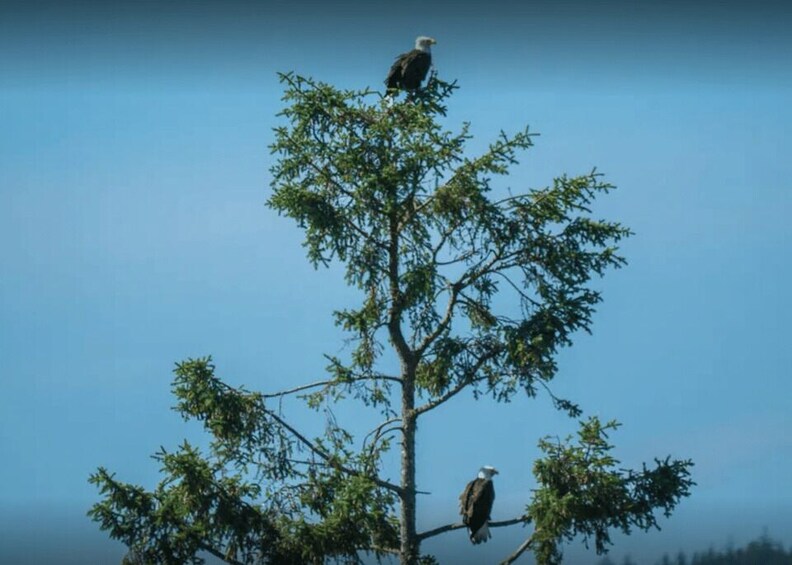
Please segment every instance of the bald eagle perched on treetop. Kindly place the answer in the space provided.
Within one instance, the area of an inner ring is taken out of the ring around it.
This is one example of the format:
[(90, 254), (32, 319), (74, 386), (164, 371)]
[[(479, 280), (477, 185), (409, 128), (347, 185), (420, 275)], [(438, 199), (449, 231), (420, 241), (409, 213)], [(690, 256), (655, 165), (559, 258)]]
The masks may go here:
[(388, 90), (401, 89), (410, 91), (418, 89), (425, 78), (431, 66), (431, 46), (437, 42), (431, 37), (419, 36), (416, 40), (414, 49), (398, 56), (391, 68), (385, 82)]
[(460, 497), (460, 510), (463, 522), (469, 529), (470, 539), (473, 544), (485, 542), (491, 537), (488, 524), (495, 495), (492, 477), (499, 472), (491, 466), (485, 466), (480, 469), (477, 478), (468, 483)]

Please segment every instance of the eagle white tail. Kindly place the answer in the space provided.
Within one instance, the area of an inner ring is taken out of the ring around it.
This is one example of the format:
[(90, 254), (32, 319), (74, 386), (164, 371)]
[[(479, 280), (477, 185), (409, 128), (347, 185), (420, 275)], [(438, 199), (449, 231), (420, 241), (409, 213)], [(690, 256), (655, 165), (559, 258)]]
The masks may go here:
[(486, 541), (491, 538), (491, 534), (488, 526), (488, 522), (485, 522), (479, 529), (478, 531), (471, 535), (471, 541), (475, 544), (481, 543)]

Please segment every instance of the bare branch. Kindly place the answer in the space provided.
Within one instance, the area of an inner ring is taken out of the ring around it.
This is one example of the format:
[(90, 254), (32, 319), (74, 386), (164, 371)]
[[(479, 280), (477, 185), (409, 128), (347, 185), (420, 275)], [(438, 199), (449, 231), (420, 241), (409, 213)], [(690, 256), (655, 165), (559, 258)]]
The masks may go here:
[(420, 415), (433, 409), (445, 402), (457, 394), (467, 386), (473, 382), (473, 380), (469, 378), (465, 378), (454, 387), (441, 396), (415, 409), (416, 415)]
[(403, 420), (399, 417), (395, 417), (387, 420), (380, 424), (365, 436), (363, 442), (364, 449), (370, 437), (374, 436), (371, 442), (372, 449), (376, 444), (380, 437), (392, 431), (401, 430), (403, 429), (399, 426), (395, 426), (386, 430), (383, 429), (392, 424)]
[(364, 444), (367, 440), (367, 438), (373, 435), (378, 436), (383, 428), (393, 423), (401, 421), (401, 417), (396, 417), (388, 419), (380, 424), (366, 435), (364, 439)]
[(476, 254), (475, 250), (470, 250), (455, 257), (455, 258), (443, 261), (437, 260), (435, 262), (437, 266), (446, 266), (453, 265), (465, 261), (469, 259)]
[(387, 380), (401, 383), (401, 378), (385, 375), (374, 375), (362, 377), (353, 377), (341, 380), (331, 380), (319, 381), (303, 385), (290, 389), (273, 393), (265, 394), (261, 394), (260, 397), (265, 399), (285, 396), (313, 388), (325, 386), (338, 386), (357, 382), (366, 381)]
[(330, 385), (336, 381), (327, 380), (325, 381), (319, 381), (312, 383), (298, 386), (294, 388), (281, 391), (274, 393), (265, 394), (261, 394), (261, 398), (265, 399), (274, 398), (285, 396), (296, 393), (313, 388)]
[(291, 433), (291, 434), (311, 451), (324, 460), (331, 466), (349, 475), (361, 477), (369, 479), (379, 486), (386, 489), (401, 495), (402, 488), (396, 485), (378, 478), (378, 477), (363, 473), (345, 466), (340, 463), (330, 454), (318, 447), (285, 421), (272, 411), (262, 406), (263, 410), (280, 425)]
[(536, 305), (536, 301), (532, 298), (523, 290), (518, 287), (505, 273), (499, 270), (492, 273), (500, 276), (518, 293), (520, 297), (529, 302)]
[(500, 250), (492, 255), (491, 259), (487, 260), (491, 253), (488, 251), (477, 263), (463, 273), (464, 274), (453, 284), (461, 290), (466, 289), (478, 279), (483, 276), (499, 268), (493, 268), (498, 262), (505, 258)]
[[(459, 522), (455, 523), (449, 524), (418, 534), (418, 538), (420, 541), (451, 531), (464, 528), (467, 526), (463, 523)], [(499, 521), (490, 521), (488, 525), (490, 528), (497, 527), (505, 527), (521, 523), (526, 524), (531, 522), (530, 516), (522, 516), (516, 518)]]
[(244, 565), (244, 563), (232, 558), (228, 555), (226, 555), (205, 543), (201, 543), (200, 546), (202, 550), (208, 552), (222, 561), (231, 565)]
[(525, 551), (529, 549), (534, 540), (534, 535), (532, 534), (510, 555), (504, 560), (499, 565), (510, 565), (520, 557)]
[(399, 554), (399, 550), (395, 548), (391, 548), (380, 546), (372, 546), (370, 549), (375, 552), (386, 553), (390, 554), (397, 555)]
[(458, 384), (439, 397), (415, 409), (416, 415), (420, 415), (433, 409), (447, 401), (469, 385), (482, 378), (475, 378), (475, 375), (484, 364), (501, 352), (500, 348), (496, 348), (485, 354), (480, 357)]

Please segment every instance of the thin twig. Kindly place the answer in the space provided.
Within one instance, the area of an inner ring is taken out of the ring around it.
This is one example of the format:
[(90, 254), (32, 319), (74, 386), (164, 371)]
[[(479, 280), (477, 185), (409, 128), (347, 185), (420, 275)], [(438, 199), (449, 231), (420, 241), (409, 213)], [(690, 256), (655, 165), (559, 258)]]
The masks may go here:
[(444, 316), (433, 332), (426, 336), (416, 351), (417, 358), (421, 358), (428, 347), (441, 335), (447, 330), (450, 325), (461, 288), (454, 284), (449, 287), (449, 298)]
[(273, 393), (264, 394), (260, 394), (261, 398), (265, 399), (285, 396), (313, 388), (317, 388), (323, 386), (338, 386), (358, 382), (367, 381), (386, 380), (401, 383), (401, 378), (385, 375), (373, 375), (362, 377), (353, 377), (341, 380), (331, 380), (319, 381), (303, 385), (290, 389)]
[(525, 291), (520, 289), (504, 272), (499, 270), (492, 273), (498, 275), (505, 279), (510, 286), (525, 300), (534, 304), (537, 302), (531, 298)]
[(369, 437), (375, 435), (374, 442), (381, 436), (382, 429), (391, 424), (402, 420), (400, 417), (395, 417), (387, 420), (380, 424), (365, 436), (363, 442), (364, 446), (367, 442)]
[(519, 201), (531, 199), (533, 200), (527, 203), (532, 206), (537, 204), (554, 194), (558, 190), (547, 187), (543, 189), (533, 190), (528, 193), (510, 196), (494, 202), (493, 204), (499, 207), (505, 204), (510, 204), (515, 201)]

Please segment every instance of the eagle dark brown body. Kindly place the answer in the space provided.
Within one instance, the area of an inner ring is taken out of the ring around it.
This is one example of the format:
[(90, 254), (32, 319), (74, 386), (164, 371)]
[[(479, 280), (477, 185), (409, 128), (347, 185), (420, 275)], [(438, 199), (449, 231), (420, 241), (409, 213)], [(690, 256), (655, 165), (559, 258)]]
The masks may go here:
[(416, 48), (398, 56), (389, 71), (385, 83), (388, 90), (405, 90), (412, 91), (418, 89), (426, 77), (432, 64), (431, 45), (436, 43), (434, 39), (422, 36), (416, 39)]
[(460, 511), (463, 523), (468, 527), (470, 540), (474, 544), (485, 542), (491, 537), (488, 525), (491, 511), (495, 497), (492, 475), (497, 474), (496, 470), (490, 467), (484, 467), (477, 478), (468, 483), (460, 497)]
[(428, 73), (431, 63), (431, 54), (416, 49), (402, 54), (397, 57), (389, 72), (385, 82), (388, 89), (393, 89), (414, 90), (418, 89)]

